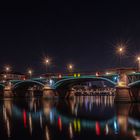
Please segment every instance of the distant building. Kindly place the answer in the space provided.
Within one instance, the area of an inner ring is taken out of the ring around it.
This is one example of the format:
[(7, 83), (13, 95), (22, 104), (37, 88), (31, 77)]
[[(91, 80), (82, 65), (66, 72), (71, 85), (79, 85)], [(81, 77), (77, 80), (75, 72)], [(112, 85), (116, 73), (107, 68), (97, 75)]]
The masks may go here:
[(26, 75), (18, 72), (7, 72), (9, 73), (4, 72), (0, 72), (0, 81), (14, 80), (24, 80), (28, 77)]

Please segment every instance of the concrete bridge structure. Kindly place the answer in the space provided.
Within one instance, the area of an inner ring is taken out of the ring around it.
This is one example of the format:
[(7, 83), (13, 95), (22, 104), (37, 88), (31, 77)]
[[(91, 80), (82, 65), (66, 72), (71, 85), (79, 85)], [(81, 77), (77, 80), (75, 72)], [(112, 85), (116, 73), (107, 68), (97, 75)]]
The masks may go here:
[[(93, 74), (95, 75), (88, 74), (84, 74), (84, 75), (77, 73), (70, 76), (52, 76), (48, 78), (40, 78), (40, 77), (23, 80), (11, 80), (6, 83), (2, 83), (0, 84), (0, 88), (4, 90), (4, 96), (7, 97), (12, 96), (12, 91), (13, 91), (20, 87), (24, 87), (24, 85), (28, 85), (29, 84), (32, 86), (37, 85), (41, 87), (43, 91), (43, 96), (48, 97), (53, 95), (54, 96), (62, 96), (59, 94), (53, 94), (57, 92), (53, 92), (56, 91), (68, 90), (71, 87), (77, 84), (84, 83), (82, 82), (101, 81), (105, 81), (109, 83), (115, 88), (116, 88), (116, 96), (115, 100), (118, 101), (134, 101), (136, 100), (131, 93), (129, 89), (137, 86), (140, 85), (140, 73), (135, 71), (131, 69), (116, 69), (115, 71), (111, 70), (108, 72), (99, 74), (99, 73)], [(136, 97), (139, 96), (138, 94)]]

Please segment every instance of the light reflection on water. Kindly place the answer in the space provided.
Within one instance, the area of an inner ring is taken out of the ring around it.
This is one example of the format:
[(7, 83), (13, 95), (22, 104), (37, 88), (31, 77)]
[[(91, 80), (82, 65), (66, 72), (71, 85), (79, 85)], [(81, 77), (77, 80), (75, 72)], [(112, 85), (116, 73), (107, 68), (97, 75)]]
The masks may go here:
[(44, 139), (48, 140), (55, 139), (111, 139), (117, 138), (116, 139), (120, 138), (125, 139), (140, 139), (140, 108), (139, 104), (114, 104), (114, 96), (101, 96), (85, 97), (81, 96), (70, 100), (48, 100), (36, 98), (28, 99), (10, 99), (0, 101), (0, 137), (3, 139)]

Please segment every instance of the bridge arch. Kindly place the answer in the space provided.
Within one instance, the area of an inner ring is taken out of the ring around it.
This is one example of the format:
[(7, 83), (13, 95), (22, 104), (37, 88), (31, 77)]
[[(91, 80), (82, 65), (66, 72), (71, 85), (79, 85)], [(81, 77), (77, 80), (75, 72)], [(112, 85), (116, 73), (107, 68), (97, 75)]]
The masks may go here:
[(0, 84), (0, 86), (4, 87), (4, 84)]
[(71, 84), (73, 85), (79, 82), (85, 82), (99, 80), (97, 81), (101, 80), (106, 81), (110, 83), (115, 86), (117, 83), (107, 78), (101, 77), (86, 76), (82, 76), (84, 77), (78, 77), (76, 78), (72, 77), (74, 78), (64, 79), (60, 80), (56, 82), (53, 86), (54, 89), (58, 89), (64, 86), (67, 86)]
[(30, 80), (24, 80), (26, 81), (21, 81), (16, 83), (13, 87), (13, 89), (15, 89), (23, 84), (27, 84), (25, 83), (30, 84), (36, 84), (41, 86), (44, 87), (44, 84), (38, 81)]
[[(45, 85), (41, 82), (32, 80), (24, 80), (26, 81), (21, 81), (17, 83), (16, 83), (12, 86), (12, 90), (14, 94), (15, 97), (29, 97), (42, 96), (42, 89), (44, 86)], [(35, 88), (35, 92), (34, 90)]]
[(128, 84), (129, 87), (137, 86), (139, 84), (140, 86), (140, 80), (133, 82)]
[(0, 89), (3, 89), (5, 87), (4, 84), (0, 84)]
[(9, 80), (10, 83), (14, 85), (18, 83), (24, 81), (22, 80)]

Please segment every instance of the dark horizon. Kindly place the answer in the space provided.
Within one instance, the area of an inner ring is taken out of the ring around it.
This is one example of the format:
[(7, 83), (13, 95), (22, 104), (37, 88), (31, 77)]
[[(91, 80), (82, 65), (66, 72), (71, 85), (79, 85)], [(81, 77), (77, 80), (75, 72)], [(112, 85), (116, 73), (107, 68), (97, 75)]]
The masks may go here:
[(0, 10), (0, 39), (0, 43), (1, 49), (0, 54), (1, 58), (0, 60), (1, 72), (4, 65), (10, 65), (14, 71), (24, 72), (31, 67), (35, 73), (45, 73), (46, 71), (45, 65), (43, 63), (43, 57), (48, 56), (53, 60), (49, 71), (56, 72), (66, 72), (66, 65), (71, 62), (75, 67), (75, 71), (91, 71), (102, 70), (119, 66), (119, 58), (115, 52), (116, 48), (115, 49), (116, 44), (121, 43), (126, 44), (126, 53), (122, 61), (122, 66), (131, 67), (137, 67), (136, 59), (136, 55), (139, 55), (140, 51), (140, 12), (139, 5), (136, 3), (116, 1), (118, 2), (87, 2), (73, 1), (69, 2), (59, 1), (45, 1), (47, 2), (33, 3), (12, 3), (14, 2), (3, 4)]

